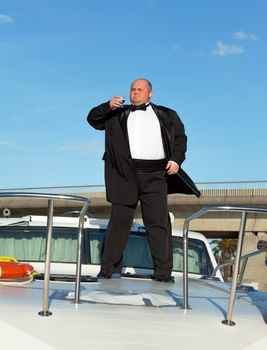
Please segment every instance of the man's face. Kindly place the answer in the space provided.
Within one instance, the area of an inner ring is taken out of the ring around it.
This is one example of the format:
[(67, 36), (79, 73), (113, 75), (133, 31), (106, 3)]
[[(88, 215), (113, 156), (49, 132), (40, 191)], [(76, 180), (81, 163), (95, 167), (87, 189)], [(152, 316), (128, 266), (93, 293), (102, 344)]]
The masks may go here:
[(135, 105), (140, 105), (148, 102), (150, 99), (152, 95), (152, 91), (149, 88), (147, 81), (143, 80), (137, 80), (132, 83), (130, 93), (130, 99), (132, 104)]

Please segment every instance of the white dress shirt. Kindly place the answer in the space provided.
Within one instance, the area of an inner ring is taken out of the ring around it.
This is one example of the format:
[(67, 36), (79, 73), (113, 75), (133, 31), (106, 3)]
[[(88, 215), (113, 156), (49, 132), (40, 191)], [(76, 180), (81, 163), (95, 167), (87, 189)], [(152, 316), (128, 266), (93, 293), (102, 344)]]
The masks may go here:
[(165, 158), (160, 125), (158, 118), (150, 105), (149, 104), (146, 111), (140, 110), (135, 111), (130, 113), (128, 117), (127, 124), (128, 133), (130, 150), (132, 158), (136, 159), (153, 160), (161, 159)]

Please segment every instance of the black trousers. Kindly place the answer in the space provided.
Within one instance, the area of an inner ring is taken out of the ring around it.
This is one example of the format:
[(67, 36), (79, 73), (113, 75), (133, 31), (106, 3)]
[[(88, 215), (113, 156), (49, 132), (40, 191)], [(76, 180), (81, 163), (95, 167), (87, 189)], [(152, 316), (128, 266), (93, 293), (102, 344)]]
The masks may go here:
[[(171, 228), (168, 211), (167, 202), (167, 187), (166, 172), (165, 171), (141, 172), (137, 172), (136, 174), (139, 197), (144, 225), (145, 225), (148, 234), (148, 238), (154, 266), (154, 275), (170, 275), (172, 270), (173, 262), (171, 235)], [(125, 205), (112, 204), (111, 215), (107, 231), (101, 262), (101, 269), (110, 272), (120, 272), (122, 262), (123, 252), (126, 245), (137, 205), (137, 203), (131, 206)]]

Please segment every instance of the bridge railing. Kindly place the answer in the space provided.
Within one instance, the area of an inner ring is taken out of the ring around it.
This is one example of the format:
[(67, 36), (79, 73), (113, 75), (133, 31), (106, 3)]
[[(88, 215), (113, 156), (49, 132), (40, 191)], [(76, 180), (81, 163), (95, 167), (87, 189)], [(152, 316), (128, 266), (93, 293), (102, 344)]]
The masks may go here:
[[(229, 196), (240, 197), (244, 196), (253, 197), (262, 197), (267, 195), (267, 181), (252, 181), (248, 182), (242, 181), (237, 182), (200, 182), (196, 183), (197, 187), (202, 192), (202, 196), (213, 197), (231, 197)], [(4, 189), (0, 189), (0, 193), (3, 192), (29, 192), (27, 193), (36, 192), (49, 193), (72, 194), (99, 194), (103, 193), (103, 197), (105, 190), (105, 185), (84, 185), (80, 186), (69, 186), (47, 187), (13, 188)], [(179, 194), (171, 194), (172, 197), (181, 196), (185, 195)]]
[(197, 185), (201, 192), (203, 196), (212, 196), (210, 197), (216, 196), (225, 197), (234, 196), (239, 197), (244, 196), (253, 197), (266, 196), (267, 192), (267, 181), (253, 181), (249, 182), (241, 181), (239, 182), (206, 182), (198, 183)]

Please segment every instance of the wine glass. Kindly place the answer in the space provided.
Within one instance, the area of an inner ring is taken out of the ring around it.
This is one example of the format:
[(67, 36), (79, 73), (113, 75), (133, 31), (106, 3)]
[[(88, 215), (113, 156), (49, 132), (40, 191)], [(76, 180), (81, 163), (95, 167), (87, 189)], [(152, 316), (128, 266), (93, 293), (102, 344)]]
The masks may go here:
[(123, 106), (123, 104), (124, 104), (126, 100), (125, 95), (119, 94), (119, 95), (121, 99), (121, 106)]

